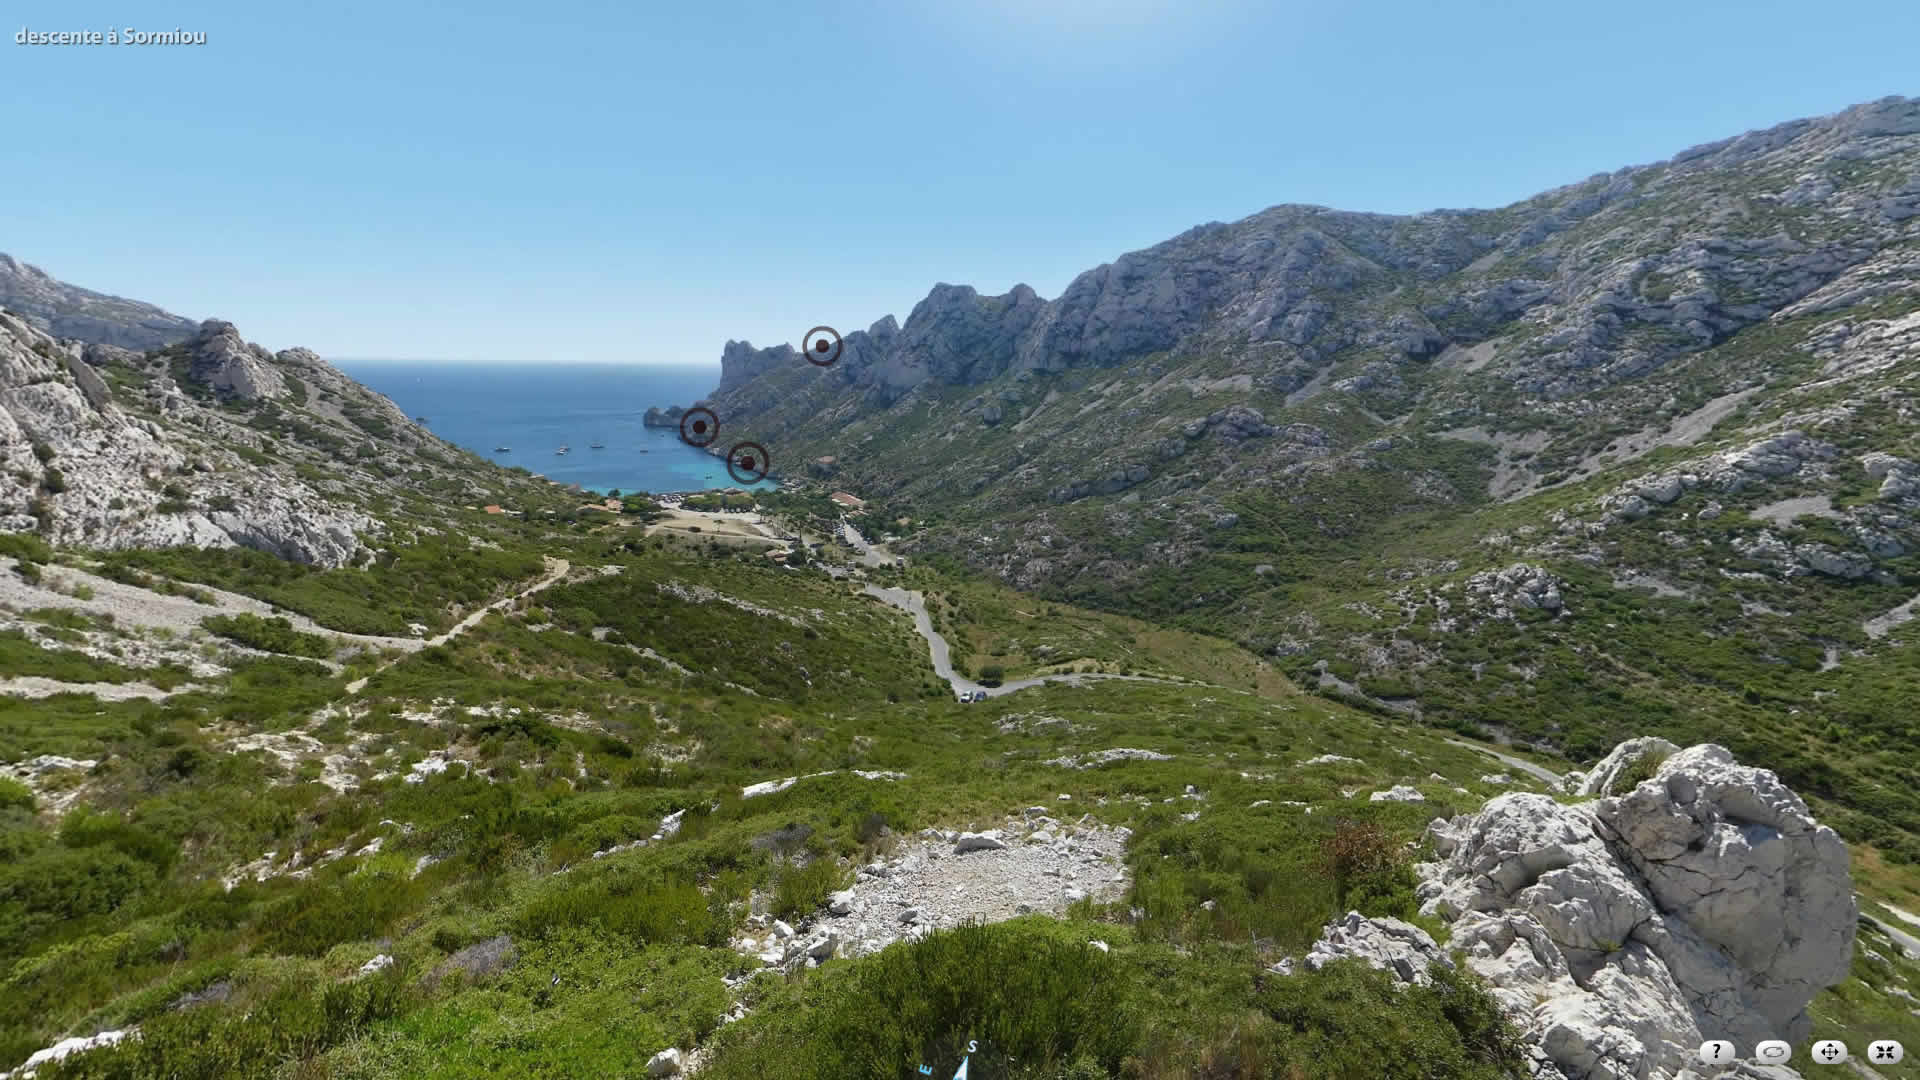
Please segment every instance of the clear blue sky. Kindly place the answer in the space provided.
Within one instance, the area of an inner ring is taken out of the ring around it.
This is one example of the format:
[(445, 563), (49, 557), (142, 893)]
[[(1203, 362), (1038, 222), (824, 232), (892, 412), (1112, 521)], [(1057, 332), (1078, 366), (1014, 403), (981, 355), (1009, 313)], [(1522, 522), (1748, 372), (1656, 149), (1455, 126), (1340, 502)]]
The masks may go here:
[[(303, 343), (331, 356), (712, 363), (726, 338), (792, 342), (816, 322), (851, 329), (908, 309), (938, 280), (999, 292), (1023, 280), (1051, 298), (1078, 272), (1206, 221), (1231, 220), (1283, 201), (1392, 212), (1497, 204), (1712, 139), (1894, 93), (1919, 93), (1920, 4), (1910, 0), (1457, 3), (1210, 0), (681, 0), (314, 4), (28, 0), (6, 27), (0, 166), (8, 203), (0, 248), (75, 283), (233, 322), (274, 349)], [(205, 47), (21, 47), (10, 39), (22, 25), (37, 30), (176, 27), (208, 34)]]

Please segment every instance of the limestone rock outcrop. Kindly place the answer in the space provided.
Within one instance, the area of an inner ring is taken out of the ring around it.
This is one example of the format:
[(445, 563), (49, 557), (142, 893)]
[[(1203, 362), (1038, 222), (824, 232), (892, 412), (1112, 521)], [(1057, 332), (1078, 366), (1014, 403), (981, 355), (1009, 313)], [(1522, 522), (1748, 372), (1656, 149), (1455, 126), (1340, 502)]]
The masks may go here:
[[(1745, 1046), (1770, 1037), (1802, 1043), (1812, 1030), (1806, 1007), (1818, 990), (1844, 979), (1851, 963), (1857, 914), (1844, 844), (1771, 771), (1740, 765), (1724, 747), (1703, 745), (1680, 750), (1659, 739), (1624, 744), (1589, 774), (1580, 790), (1614, 794), (1569, 806), (1535, 793), (1498, 795), (1476, 813), (1434, 823), (1429, 833), (1444, 862), (1422, 866), (1421, 911), (1452, 923), (1450, 948), (1464, 951), (1468, 966), (1488, 979), (1503, 1006), (1567, 1080), (1670, 1080), (1689, 1076), (1696, 1049), (1705, 1038), (1726, 1038)], [(1651, 754), (1638, 770), (1652, 775), (1622, 792), (1621, 776)]]
[(234, 324), (218, 320), (207, 320), (185, 344), (189, 354), (189, 377), (219, 393), (235, 396), (244, 400), (286, 397), (288, 390), (284, 378), (274, 367), (274, 357), (262, 347), (244, 342)]
[[(346, 565), (367, 554), (363, 539), (382, 528), (352, 497), (420, 466), (414, 452), (428, 451), (436, 463), (449, 464), (438, 443), (389, 400), (358, 385), (306, 349), (273, 353), (243, 340), (232, 324), (210, 319), (185, 338), (149, 355), (107, 344), (57, 340), (18, 314), (0, 316), (0, 530), (38, 532), (54, 543), (106, 548), (247, 547), (323, 568)], [(339, 479), (314, 479), (308, 463)]]
[[(1401, 920), (1390, 918), (1368, 918), (1356, 911), (1329, 924), (1302, 962), (1305, 970), (1317, 972), (1337, 959), (1357, 957), (1374, 967), (1391, 972), (1402, 982), (1425, 984), (1430, 980), (1428, 969), (1435, 964), (1451, 966), (1452, 962), (1444, 951), (1425, 930)], [(1284, 960), (1273, 969), (1282, 974), (1292, 974), (1295, 966), (1291, 960)]]

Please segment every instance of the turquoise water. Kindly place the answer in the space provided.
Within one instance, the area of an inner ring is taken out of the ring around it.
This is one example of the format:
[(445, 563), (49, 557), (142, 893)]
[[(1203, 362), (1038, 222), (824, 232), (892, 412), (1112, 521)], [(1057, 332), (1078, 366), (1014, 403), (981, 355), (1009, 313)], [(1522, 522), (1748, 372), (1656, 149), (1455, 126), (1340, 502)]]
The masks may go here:
[[(426, 426), (441, 437), (503, 465), (524, 467), (560, 483), (578, 484), (592, 491), (652, 492), (687, 491), (738, 486), (720, 458), (682, 443), (676, 429), (646, 429), (641, 419), (648, 406), (688, 405), (712, 391), (718, 381), (718, 367), (623, 367), (608, 365), (508, 365), (349, 360), (332, 362), (355, 379), (394, 400), (409, 415), (426, 418)], [(729, 445), (735, 438), (721, 418), (720, 445)], [(778, 447), (768, 447), (776, 469), (780, 466)], [(565, 456), (553, 452), (563, 445), (571, 448)], [(769, 479), (751, 487), (776, 487)]]

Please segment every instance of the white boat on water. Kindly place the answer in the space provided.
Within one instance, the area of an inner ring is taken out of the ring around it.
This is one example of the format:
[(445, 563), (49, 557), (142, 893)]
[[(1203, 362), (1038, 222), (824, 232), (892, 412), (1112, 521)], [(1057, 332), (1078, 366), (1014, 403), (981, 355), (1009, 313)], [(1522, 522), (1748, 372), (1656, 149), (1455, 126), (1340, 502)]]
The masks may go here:
[(563, 455), (569, 452), (570, 447), (562, 446), (555, 450), (556, 455)]

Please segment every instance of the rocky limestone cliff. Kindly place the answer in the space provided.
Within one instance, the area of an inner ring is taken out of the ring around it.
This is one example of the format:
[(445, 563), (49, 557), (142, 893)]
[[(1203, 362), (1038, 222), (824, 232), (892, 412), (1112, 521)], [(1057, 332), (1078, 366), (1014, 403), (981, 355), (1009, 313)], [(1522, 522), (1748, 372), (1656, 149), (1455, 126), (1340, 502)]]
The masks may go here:
[[(372, 517), (337, 505), (298, 478), (251, 466), (231, 452), (177, 437), (169, 424), (129, 413), (115, 402), (105, 380), (85, 357), (102, 360), (104, 347), (62, 343), (10, 316), (0, 316), (0, 451), (7, 469), (0, 477), (0, 529), (40, 532), (55, 542), (100, 547), (249, 546), (304, 563), (338, 567), (360, 551), (358, 535), (375, 529)], [(195, 339), (195, 355), (210, 357), (203, 373), (218, 384), (257, 392), (262, 386), (285, 386), (252, 352), (242, 352), (246, 363), (233, 365), (223, 347), (237, 339), (227, 323)], [(177, 418), (192, 411), (179, 391), (162, 388), (158, 396), (161, 409)]]
[[(1099, 574), (1125, 583), (1143, 563), (1179, 568), (1236, 540), (1225, 502), (1270, 496), (1297, 505), (1324, 498), (1327, 477), (1354, 476), (1388, 518), (1517, 498), (1620, 468), (1660, 449), (1692, 447), (1718, 457), (1636, 485), (1601, 505), (1564, 511), (1574, 541), (1606, 523), (1659, 512), (1665, 498), (1822, 478), (1804, 456), (1838, 441), (1820, 432), (1892, 393), (1914, 345), (1913, 305), (1920, 277), (1920, 99), (1891, 98), (1686, 150), (1666, 161), (1605, 173), (1507, 207), (1392, 216), (1284, 204), (1230, 224), (1208, 224), (1083, 274), (1052, 301), (1021, 285), (999, 297), (941, 283), (899, 325), (890, 317), (846, 334), (842, 358), (829, 369), (806, 364), (792, 347), (728, 342), (712, 407), (731, 423), (750, 423), (780, 461), (836, 460), (836, 482), (867, 493), (940, 506), (963, 500), (994, 528), (925, 538), (934, 548), (1022, 587), (1070, 587), (1112, 556), (1093, 538), (1139, 532), (1156, 542)], [(1840, 405), (1757, 429), (1743, 447), (1721, 441), (1789, 392), (1818, 401), (1832, 379), (1850, 392)], [(1813, 548), (1789, 561), (1821, 575), (1859, 577), (1864, 563)], [(1881, 551), (1914, 547), (1883, 524), (1861, 521)], [(1103, 507), (1098, 526), (1050, 511), (1076, 503)], [(1333, 515), (1303, 515), (1327, 535), (1359, 532)], [(1759, 444), (1805, 436), (1804, 453)], [(1892, 439), (1870, 449), (1913, 459)]]
[(25, 322), (54, 337), (139, 350), (156, 348), (182, 341), (196, 330), (193, 322), (152, 305), (89, 291), (55, 279), (39, 268), (0, 253), (0, 308), (23, 317)]
[[(1776, 315), (1849, 305), (1899, 290), (1886, 251), (1920, 214), (1920, 99), (1889, 98), (1818, 119), (1805, 119), (1686, 150), (1666, 161), (1599, 175), (1499, 211), (1440, 210), (1408, 216), (1355, 213), (1301, 205), (1279, 205), (1232, 224), (1212, 223), (1083, 273), (1055, 300), (1045, 302), (1024, 284), (993, 298), (963, 286), (938, 284), (897, 329), (890, 318), (849, 336), (840, 382), (880, 389), (878, 399), (927, 381), (971, 385), (1010, 371), (1113, 367), (1164, 353), (1224, 352), (1247, 357), (1259, 381), (1282, 392), (1298, 388), (1340, 356), (1354, 359), (1354, 390), (1395, 384), (1407, 364), (1496, 338), (1507, 338), (1483, 363), (1519, 389), (1560, 398), (1649, 371), (1669, 358)], [(792, 347), (727, 343), (720, 391), (740, 390), (758, 375), (798, 364)]]
[(371, 554), (365, 541), (385, 530), (374, 510), (380, 495), (421, 483), (438, 499), (467, 487), (478, 501), (493, 501), (475, 486), (477, 474), (499, 471), (433, 437), (388, 399), (361, 386), (305, 348), (272, 352), (245, 341), (231, 323), (209, 319), (183, 340), (146, 354), (107, 344), (60, 341), (17, 316), (0, 314), (0, 529), (37, 532), (56, 543), (106, 548), (247, 547), (322, 568), (346, 565)]
[[(1744, 1048), (1773, 1037), (1804, 1045), (1812, 1029), (1806, 1008), (1817, 992), (1847, 977), (1858, 916), (1845, 847), (1771, 771), (1740, 765), (1725, 748), (1708, 744), (1680, 750), (1661, 740), (1637, 740), (1617, 748), (1575, 788), (1598, 798), (1570, 805), (1530, 792), (1497, 796), (1476, 813), (1434, 822), (1428, 833), (1443, 862), (1420, 866), (1422, 911), (1452, 924), (1446, 951), (1409, 923), (1351, 915), (1332, 925), (1306, 961), (1311, 968), (1350, 954), (1414, 980), (1449, 950), (1488, 981), (1497, 999), (1538, 1050), (1542, 1075), (1577, 1080), (1692, 1080), (1696, 1050), (1706, 1038), (1725, 1038)], [(1728, 1075), (1791, 1077), (1790, 1070), (1749, 1068)]]

